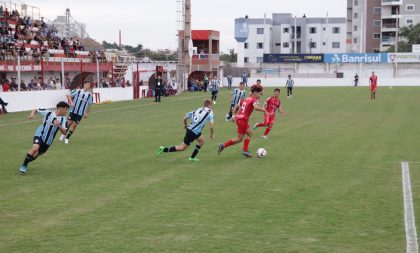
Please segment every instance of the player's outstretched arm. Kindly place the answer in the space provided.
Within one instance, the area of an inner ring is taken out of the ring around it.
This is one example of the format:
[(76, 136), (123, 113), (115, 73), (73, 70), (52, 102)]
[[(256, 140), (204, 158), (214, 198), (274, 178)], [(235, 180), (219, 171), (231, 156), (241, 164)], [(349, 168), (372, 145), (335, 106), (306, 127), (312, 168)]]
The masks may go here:
[(263, 112), (268, 115), (271, 113), (267, 112), (265, 108), (261, 106), (258, 102), (255, 102), (253, 105), (255, 109), (255, 110)]
[(212, 122), (210, 122), (210, 138), (213, 142), (215, 138), (214, 137), (214, 123)]
[(288, 114), (284, 111), (282, 107), (280, 107), (277, 109), (279, 110), (277, 111), (283, 115), (285, 115)]
[(232, 114), (231, 121), (235, 121), (236, 117), (236, 115), (240, 107), (240, 103), (239, 103), (235, 105), (231, 112), (232, 112)]
[(29, 116), (28, 115), (28, 119), (32, 120), (33, 118), (34, 120), (37, 110), (38, 109), (33, 109)]
[(69, 102), (69, 105), (72, 107), (74, 107), (74, 105), (72, 97), (70, 94), (66, 94), (66, 96)]
[(187, 129), (187, 122), (189, 117), (187, 116), (186, 115), (183, 119), (184, 127), (184, 129)]
[(87, 110), (85, 114), (84, 113), (84, 118), (87, 118), (89, 115), (91, 111), (91, 105), (89, 105)]

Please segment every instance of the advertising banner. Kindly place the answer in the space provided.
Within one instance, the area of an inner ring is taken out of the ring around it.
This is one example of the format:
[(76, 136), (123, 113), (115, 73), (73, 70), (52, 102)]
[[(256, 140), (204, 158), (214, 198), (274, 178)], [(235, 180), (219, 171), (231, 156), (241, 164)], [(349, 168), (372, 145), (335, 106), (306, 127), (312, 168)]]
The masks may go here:
[(347, 53), (349, 54), (343, 53), (339, 53), (335, 54), (325, 54), (324, 57), (325, 63), (388, 63), (388, 54), (386, 53)]
[(391, 63), (396, 63), (394, 62), (401, 63), (420, 63), (420, 53), (389, 53), (388, 56), (388, 62)]
[(323, 63), (324, 61), (324, 55), (322, 54), (264, 54), (263, 62), (266, 63)]

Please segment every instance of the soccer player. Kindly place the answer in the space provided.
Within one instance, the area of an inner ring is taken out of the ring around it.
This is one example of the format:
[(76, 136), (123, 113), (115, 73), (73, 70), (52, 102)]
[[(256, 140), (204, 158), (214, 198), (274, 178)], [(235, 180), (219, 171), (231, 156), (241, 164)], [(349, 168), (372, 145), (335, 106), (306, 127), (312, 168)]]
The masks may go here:
[(232, 117), (232, 111), (235, 105), (239, 103), (239, 101), (240, 101), (246, 97), (245, 85), (243, 81), (239, 84), (239, 88), (236, 88), (232, 93), (231, 98), (231, 102), (229, 111), (226, 116), (226, 121), (229, 121)]
[(211, 101), (212, 99), (214, 105), (215, 103), (216, 105), (216, 101), (218, 94), (220, 84), (220, 80), (217, 79), (217, 77), (214, 77), (211, 82), (210, 87), (210, 89), (212, 93)]
[(378, 78), (375, 74), (375, 72), (372, 72), (372, 75), (369, 80), (371, 93), (371, 100), (377, 99), (376, 98), (377, 82)]
[(264, 122), (258, 123), (255, 124), (252, 129), (253, 130), (255, 131), (258, 127), (266, 127), (266, 129), (263, 136), (261, 137), (266, 139), (268, 138), (267, 136), (271, 130), (275, 121), (275, 114), (278, 110), (281, 114), (285, 115), (285, 113), (282, 108), (281, 106), (281, 102), (279, 98), (280, 94), (280, 88), (279, 90), (278, 88), (274, 90), (274, 95), (266, 100), (264, 106), (266, 109), (270, 114), (265, 114), (264, 117)]
[(38, 128), (33, 139), (33, 145), (31, 149), (26, 156), (22, 165), (19, 170), (20, 174), (25, 174), (28, 169), (28, 164), (36, 159), (40, 155), (42, 155), (47, 152), (55, 137), (57, 132), (59, 131), (64, 134), (66, 133), (66, 121), (65, 116), (67, 113), (69, 106), (66, 102), (59, 102), (55, 111), (51, 110), (39, 109), (34, 109), (31, 113), (28, 118), (33, 120), (36, 112), (44, 116), (42, 123)]
[(84, 89), (79, 89), (71, 91), (71, 93), (66, 95), (69, 101), (71, 107), (70, 112), (68, 119), (68, 124), (69, 126), (66, 133), (60, 137), (60, 141), (64, 140), (65, 144), (68, 144), (70, 138), (75, 131), (82, 118), (87, 118), (90, 113), (91, 109), (91, 105), (93, 102), (93, 96), (90, 90), (91, 85), (90, 82), (85, 82), (83, 88)]
[(294, 84), (294, 80), (292, 78), (291, 80), (291, 75), (288, 75), (288, 78), (286, 82), (286, 86), (284, 87), (287, 87), (287, 98), (292, 98)]
[(253, 134), (249, 124), (249, 119), (254, 109), (265, 113), (270, 114), (259, 104), (258, 100), (262, 94), (263, 90), (262, 86), (258, 85), (253, 85), (251, 88), (251, 94), (249, 98), (246, 98), (240, 101), (240, 103), (236, 104), (233, 110), (234, 116), (232, 116), (232, 120), (236, 119), (236, 123), (238, 127), (236, 132), (238, 133), (237, 137), (219, 145), (218, 152), (219, 154), (226, 148), (242, 141), (245, 135), (247, 136), (244, 142), (242, 154), (248, 158), (253, 157), (249, 152), (249, 146), (250, 140)]
[[(184, 120), (184, 127), (186, 130), (186, 134), (183, 143), (178, 146), (166, 147), (162, 146), (158, 148), (157, 153), (158, 158), (162, 153), (176, 152), (185, 150), (193, 143), (196, 139), (198, 143), (195, 148), (189, 160), (190, 161), (200, 161), (196, 157), (198, 153), (204, 144), (205, 140), (201, 132), (206, 123), (210, 121), (210, 139), (214, 141), (214, 115), (212, 109), (212, 101), (208, 100), (204, 100), (204, 107), (199, 108), (193, 111), (187, 113), (183, 120)], [(189, 118), (192, 122), (187, 125)]]

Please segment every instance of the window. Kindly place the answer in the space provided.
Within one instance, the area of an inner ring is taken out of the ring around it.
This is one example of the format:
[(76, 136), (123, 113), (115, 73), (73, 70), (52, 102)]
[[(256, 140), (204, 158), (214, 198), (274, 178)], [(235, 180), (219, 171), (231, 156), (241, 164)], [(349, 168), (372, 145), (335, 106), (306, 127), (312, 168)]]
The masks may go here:
[(354, 26), (353, 31), (358, 31), (358, 27), (356, 26)]
[(341, 48), (340, 47), (340, 42), (332, 42), (332, 48), (337, 49)]
[(376, 27), (380, 27), (381, 25), (381, 20), (374, 20), (373, 22), (373, 26)]
[(414, 11), (414, 4), (407, 4), (406, 7), (406, 11)]
[(354, 38), (353, 41), (354, 44), (357, 44), (358, 43), (358, 39), (356, 38)]
[(248, 63), (249, 62), (249, 58), (248, 57), (244, 57), (244, 63)]
[(406, 24), (408, 25), (412, 25), (413, 23), (413, 19), (406, 19)]
[(309, 32), (311, 34), (316, 34), (316, 27), (310, 27)]
[(354, 6), (358, 6), (358, 0), (354, 0)]
[(332, 31), (334, 34), (339, 34), (340, 32), (340, 27), (334, 27), (333, 26)]
[(354, 13), (353, 16), (354, 19), (358, 19), (358, 13)]
[(262, 63), (263, 61), (263, 57), (257, 57), (257, 63)]
[(283, 48), (289, 48), (289, 43), (288, 42), (284, 42), (283, 44)]
[(374, 7), (373, 11), (375, 15), (376, 14), (380, 14), (381, 12), (381, 7)]
[(316, 48), (316, 42), (310, 42), (309, 44), (310, 48)]
[(244, 43), (244, 49), (248, 49), (248, 43)]
[(283, 28), (283, 33), (289, 33), (289, 28)]
[(257, 34), (264, 34), (264, 28), (257, 28)]
[(281, 43), (275, 43), (276, 48), (277, 47), (281, 46)]
[(257, 43), (257, 49), (263, 49), (264, 48), (264, 44), (262, 43)]
[(374, 33), (373, 36), (374, 39), (381, 39), (381, 34), (379, 33)]
[(326, 27), (323, 27), (323, 31), (326, 31)]
[(326, 42), (323, 42), (323, 46), (326, 46)]

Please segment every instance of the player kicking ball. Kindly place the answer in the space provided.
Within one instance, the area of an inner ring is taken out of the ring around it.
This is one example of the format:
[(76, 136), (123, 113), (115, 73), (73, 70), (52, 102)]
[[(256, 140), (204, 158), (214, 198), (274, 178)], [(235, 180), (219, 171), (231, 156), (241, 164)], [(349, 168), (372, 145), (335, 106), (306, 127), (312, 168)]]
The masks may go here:
[(252, 157), (249, 151), (249, 146), (250, 140), (253, 134), (249, 124), (249, 119), (254, 109), (265, 113), (270, 114), (259, 104), (258, 100), (262, 95), (263, 89), (261, 85), (256, 84), (251, 87), (251, 96), (240, 101), (240, 103), (236, 104), (233, 110), (234, 115), (231, 120), (236, 120), (238, 137), (237, 137), (219, 145), (218, 151), (219, 155), (224, 149), (228, 147), (236, 144), (240, 142), (244, 139), (245, 135), (247, 136), (244, 142), (242, 154), (248, 158)]
[(280, 88), (279, 90), (278, 88), (274, 90), (274, 95), (266, 100), (264, 106), (266, 109), (270, 114), (265, 114), (264, 117), (264, 122), (258, 123), (255, 124), (252, 128), (253, 132), (254, 131), (259, 127), (266, 127), (266, 129), (262, 138), (266, 139), (268, 138), (267, 136), (271, 130), (274, 124), (275, 120), (275, 115), (276, 111), (280, 112), (283, 115), (287, 114), (283, 111), (283, 110), (281, 106), (281, 102), (279, 98), (280, 96)]
[(31, 113), (28, 118), (33, 120), (36, 112), (44, 116), (42, 123), (38, 128), (33, 139), (33, 144), (32, 148), (28, 153), (25, 158), (24, 162), (18, 171), (22, 174), (24, 174), (27, 172), (29, 163), (37, 159), (38, 156), (46, 153), (53, 141), (58, 131), (64, 134), (66, 133), (66, 121), (65, 117), (67, 113), (69, 106), (66, 102), (61, 102), (57, 104), (57, 108), (55, 111), (51, 110), (39, 109), (34, 109)]
[[(204, 100), (204, 107), (199, 108), (193, 111), (187, 113), (183, 120), (184, 120), (184, 127), (186, 130), (186, 134), (183, 143), (178, 146), (166, 147), (162, 146), (158, 148), (157, 153), (158, 158), (162, 153), (166, 153), (184, 151), (192, 144), (196, 139), (198, 143), (195, 148), (189, 160), (190, 161), (200, 161), (196, 157), (198, 153), (204, 144), (205, 140), (201, 132), (206, 123), (210, 121), (210, 139), (214, 141), (214, 115), (212, 110), (211, 110), (213, 102), (210, 100)], [(189, 118), (192, 122), (187, 125)]]
[(69, 143), (69, 139), (76, 130), (82, 119), (83, 118), (87, 118), (90, 113), (91, 109), (91, 105), (93, 102), (93, 96), (90, 90), (91, 86), (90, 82), (85, 82), (83, 88), (84, 89), (79, 89), (71, 91), (71, 93), (66, 95), (70, 104), (71, 108), (70, 110), (70, 114), (68, 118), (68, 122), (69, 126), (67, 132), (60, 136), (60, 141), (64, 141), (65, 145)]

